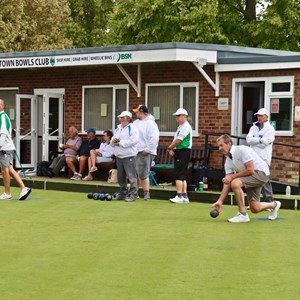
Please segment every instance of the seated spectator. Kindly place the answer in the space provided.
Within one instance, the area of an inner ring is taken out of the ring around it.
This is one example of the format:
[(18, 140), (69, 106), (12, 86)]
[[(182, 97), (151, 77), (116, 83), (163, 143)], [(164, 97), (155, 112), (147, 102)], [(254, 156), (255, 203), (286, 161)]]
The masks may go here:
[[(71, 158), (67, 156), (66, 162), (68, 166), (73, 173), (74, 175), (69, 179), (76, 180), (80, 180), (82, 179), (82, 175), (85, 171), (87, 167), (88, 159), (90, 156), (90, 150), (99, 148), (100, 144), (99, 140), (96, 137), (96, 133), (94, 128), (89, 128), (87, 132), (87, 139), (83, 141), (79, 150), (78, 149), (78, 154), (77, 161), (75, 161)], [(79, 163), (79, 170), (77, 173), (76, 167), (78, 161)]]
[(78, 136), (78, 130), (73, 126), (72, 125), (69, 129), (69, 138), (66, 143), (60, 146), (60, 149), (62, 149), (64, 153), (61, 156), (55, 157), (48, 168), (43, 167), (41, 171), (42, 171), (43, 176), (47, 176), (51, 178), (59, 175), (60, 170), (64, 167), (67, 158), (76, 161), (77, 159), (77, 152), (79, 149), (82, 143), (82, 139)]
[(94, 150), (90, 150), (90, 156), (88, 160), (89, 171), (88, 175), (83, 178), (83, 180), (88, 181), (94, 180), (93, 179), (92, 173), (98, 170), (96, 166), (96, 162), (99, 163), (106, 162), (110, 162), (113, 160), (112, 157), (114, 150), (114, 148), (110, 145), (111, 137), (113, 136), (113, 132), (109, 130), (105, 130), (103, 138), (104, 138), (104, 142), (101, 143), (99, 149)]

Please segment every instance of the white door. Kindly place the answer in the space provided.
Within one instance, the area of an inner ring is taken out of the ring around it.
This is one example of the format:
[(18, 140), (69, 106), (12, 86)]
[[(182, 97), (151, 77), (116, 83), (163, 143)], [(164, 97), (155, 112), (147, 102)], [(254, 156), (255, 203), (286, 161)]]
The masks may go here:
[(64, 139), (63, 123), (64, 101), (62, 94), (47, 93), (43, 95), (43, 116), (42, 147), (42, 160), (47, 161), (51, 158), (52, 154), (58, 151), (59, 145), (61, 143), (63, 143)]
[(232, 117), (232, 135), (243, 137), (245, 137), (249, 131), (250, 127), (252, 126), (253, 122), (257, 120), (254, 114), (260, 108), (264, 106), (264, 82), (238, 82), (235, 87), (235, 91), (233, 96)]
[(16, 147), (16, 167), (18, 168), (22, 167), (25, 168), (29, 168), (36, 167), (37, 159), (36, 153), (37, 143), (37, 134), (36, 127), (37, 129), (36, 98), (34, 95), (25, 95), (17, 94), (16, 97)]

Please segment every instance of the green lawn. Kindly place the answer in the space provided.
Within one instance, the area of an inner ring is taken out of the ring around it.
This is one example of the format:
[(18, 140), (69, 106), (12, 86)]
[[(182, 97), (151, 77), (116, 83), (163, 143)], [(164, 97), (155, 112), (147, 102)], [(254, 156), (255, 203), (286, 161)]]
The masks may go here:
[[(134, 203), (128, 203), (120, 201), (97, 201), (85, 198), (87, 194), (52, 191), (34, 190), (30, 196), (32, 200), (20, 201), (0, 201), (0, 299), (27, 300), (68, 299), (72, 300), (113, 299), (289, 299), (300, 299), (300, 211), (281, 210), (279, 215), (283, 220), (272, 221), (254, 220), (246, 224), (230, 224), (226, 220), (236, 214), (236, 207), (224, 206), (222, 214), (215, 220), (209, 216), (210, 204), (193, 203), (178, 205), (158, 200), (145, 201), (141, 199)], [(254, 218), (265, 218), (268, 212), (257, 215), (249, 214)], [(19, 191), (14, 188), (12, 193), (17, 195)]]

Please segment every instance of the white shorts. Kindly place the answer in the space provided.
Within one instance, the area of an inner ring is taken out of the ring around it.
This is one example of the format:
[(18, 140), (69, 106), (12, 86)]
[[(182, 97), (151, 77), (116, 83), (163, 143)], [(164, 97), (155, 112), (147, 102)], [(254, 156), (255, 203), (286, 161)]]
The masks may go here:
[(112, 158), (106, 157), (97, 156), (96, 158), (96, 162), (98, 163), (105, 162), (112, 162), (113, 161)]

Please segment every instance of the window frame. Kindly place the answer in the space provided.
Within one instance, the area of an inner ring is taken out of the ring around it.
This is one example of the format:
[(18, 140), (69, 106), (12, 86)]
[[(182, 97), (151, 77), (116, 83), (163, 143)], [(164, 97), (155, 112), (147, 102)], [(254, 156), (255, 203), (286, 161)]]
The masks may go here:
[[(188, 88), (191, 87), (195, 88), (195, 100), (194, 115), (192, 116), (195, 129), (192, 131), (193, 137), (199, 136), (198, 128), (199, 120), (199, 112), (198, 114), (199, 108), (199, 82), (171, 82), (167, 83), (149, 83), (145, 84), (145, 102), (146, 106), (149, 106), (149, 87), (168, 86), (179, 86), (180, 88), (180, 97), (179, 101), (180, 103), (178, 107), (184, 107), (183, 104), (183, 94), (184, 88)], [(176, 132), (176, 128), (175, 128), (171, 131), (160, 131), (160, 136), (174, 136), (174, 132)], [(175, 112), (170, 112), (170, 114), (171, 114)], [(190, 113), (192, 112), (187, 111)]]
[[(237, 110), (239, 101), (239, 87), (242, 83), (263, 82), (264, 84), (264, 107), (268, 109), (271, 114), (271, 99), (276, 97), (277, 98), (292, 98), (291, 109), (291, 129), (283, 131), (284, 130), (275, 130), (275, 136), (294, 136), (294, 101), (295, 97), (294, 92), (294, 87), (295, 77), (291, 75), (284, 76), (280, 76), (244, 77), (232, 77), (232, 103), (231, 112), (232, 116), (231, 121), (231, 132), (236, 135), (236, 130), (240, 125), (238, 119), (239, 110)], [(291, 90), (288, 92), (272, 92), (272, 84), (281, 82), (290, 82), (290, 86)], [(272, 121), (271, 117), (268, 121)]]
[[(85, 119), (85, 100), (84, 98), (86, 89), (95, 89), (100, 88), (98, 89), (105, 88), (103, 89), (111, 88), (113, 92), (112, 101), (111, 106), (112, 104), (112, 118), (111, 122), (112, 130), (113, 132), (119, 123), (116, 123), (116, 91), (119, 90), (126, 90), (126, 110), (130, 109), (129, 108), (129, 85), (127, 84), (117, 84), (115, 85), (86, 85), (82, 86), (82, 116), (81, 133), (87, 133), (84, 129)], [(107, 128), (106, 128), (102, 130), (96, 129), (96, 135), (102, 135)]]
[[(294, 128), (294, 76), (278, 76), (274, 77), (267, 77), (265, 81), (265, 103), (267, 108), (269, 108), (270, 114), (271, 115), (271, 100), (275, 98), (284, 99), (291, 98), (291, 121), (290, 119), (291, 125), (291, 129), (289, 130), (279, 130), (275, 129), (275, 135), (278, 136), (293, 136)], [(291, 83), (290, 84), (290, 91), (288, 91), (272, 92), (272, 84), (277, 83), (285, 83), (287, 82)], [(272, 121), (271, 117), (270, 115), (270, 121)]]

